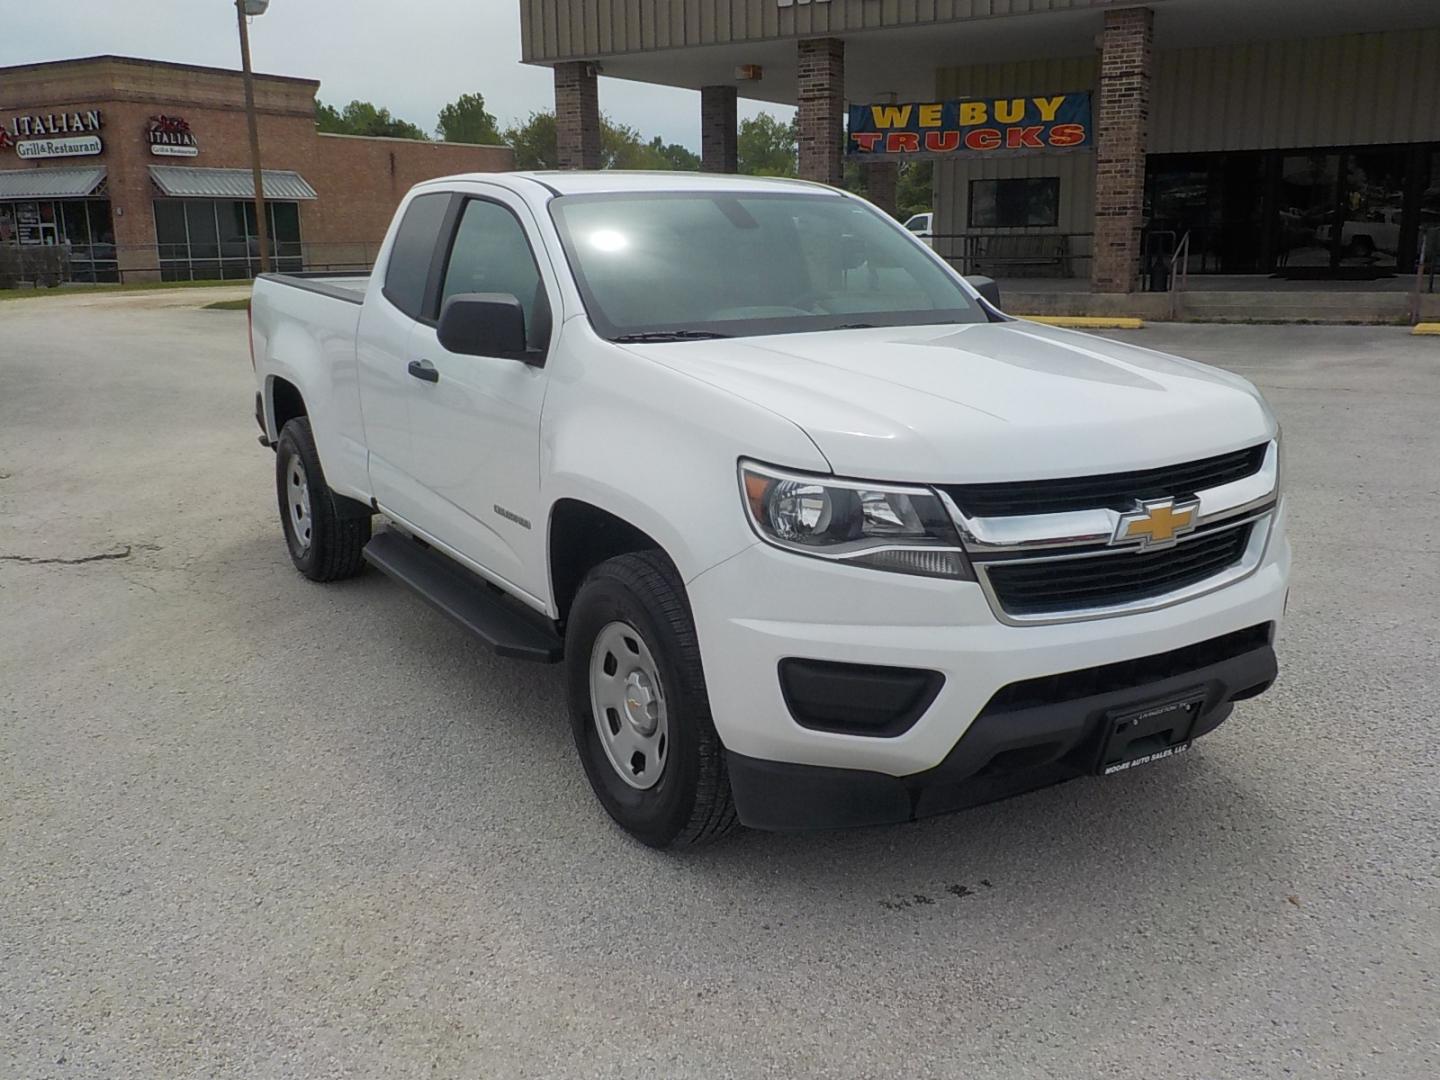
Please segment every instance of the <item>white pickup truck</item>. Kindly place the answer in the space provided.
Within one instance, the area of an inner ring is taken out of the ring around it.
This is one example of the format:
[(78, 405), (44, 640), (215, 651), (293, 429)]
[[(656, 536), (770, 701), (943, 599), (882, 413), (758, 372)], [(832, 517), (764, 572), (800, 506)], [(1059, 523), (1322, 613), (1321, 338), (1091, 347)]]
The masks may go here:
[(1290, 551), (1284, 532), (1279, 428), (1261, 396), (1242, 378), (1194, 362), (1004, 316), (991, 284), (978, 290), (900, 226), (863, 201), (820, 185), (723, 176), (559, 173), (461, 176), (420, 184), (403, 200), (371, 277), (262, 276), (254, 290), (251, 337), (262, 444), (275, 447), (278, 503), (293, 564), (315, 582), (347, 577), (368, 562), (410, 587), (504, 655), (566, 664), (571, 720), (582, 765), (602, 805), (631, 834), (656, 847), (702, 843), (739, 823), (773, 830), (903, 822), (1087, 774), (1106, 775), (1181, 753), (1276, 677), (1273, 641), (1286, 601)]

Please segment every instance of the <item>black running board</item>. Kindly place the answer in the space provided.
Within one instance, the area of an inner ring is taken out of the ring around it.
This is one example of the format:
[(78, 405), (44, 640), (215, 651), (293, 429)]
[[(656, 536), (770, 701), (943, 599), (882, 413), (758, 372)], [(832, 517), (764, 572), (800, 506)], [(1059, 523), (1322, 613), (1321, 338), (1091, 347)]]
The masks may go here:
[(533, 614), (447, 556), (390, 528), (377, 532), (362, 551), (365, 560), (390, 577), (414, 590), (426, 601), (489, 645), (498, 655), (546, 663), (558, 662), (562, 656), (562, 640), (538, 612)]

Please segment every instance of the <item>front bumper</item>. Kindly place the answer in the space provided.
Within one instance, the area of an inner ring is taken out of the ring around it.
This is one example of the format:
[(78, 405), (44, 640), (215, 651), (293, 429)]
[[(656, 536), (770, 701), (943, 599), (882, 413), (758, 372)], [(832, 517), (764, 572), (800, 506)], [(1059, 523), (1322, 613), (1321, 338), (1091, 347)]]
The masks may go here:
[(728, 752), (728, 770), (739, 816), (746, 826), (775, 830), (830, 828), (898, 823), (972, 806), (1096, 772), (1113, 713), (1194, 694), (1201, 698), (1189, 739), (1209, 733), (1230, 715), (1233, 701), (1261, 694), (1274, 680), (1278, 668), (1272, 645), (1274, 624), (1262, 625), (1157, 656), (1005, 688), (991, 700), (938, 766), (901, 778), (874, 771), (820, 767), (762, 760)]
[[(865, 774), (867, 784), (892, 790), (885, 800), (893, 816), (901, 802), (893, 792), (914, 792), (922, 774), (937, 776), (996, 694), (1011, 684), (1160, 655), (1262, 625), (1278, 626), (1283, 613), (1291, 560), (1281, 503), (1261, 565), (1247, 578), (1180, 604), (1137, 614), (1050, 625), (1012, 626), (999, 623), (977, 584), (892, 574), (809, 559), (758, 543), (688, 582), (714, 721), (735, 767), (733, 778), (742, 820), (765, 818), (760, 789), (788, 785), (803, 791), (812, 781), (779, 766), (808, 766)], [(893, 736), (867, 736), (803, 727), (791, 716), (776, 672), (786, 658), (935, 671), (944, 677), (943, 686), (918, 720)], [(1240, 692), (1256, 683), (1250, 676), (1263, 656), (1242, 671), (1220, 673), (1218, 686)], [(1218, 690), (1206, 717), (1218, 725), (1231, 700)], [(1143, 702), (1149, 688), (1136, 685), (1125, 700)], [(906, 795), (904, 818), (919, 805)]]

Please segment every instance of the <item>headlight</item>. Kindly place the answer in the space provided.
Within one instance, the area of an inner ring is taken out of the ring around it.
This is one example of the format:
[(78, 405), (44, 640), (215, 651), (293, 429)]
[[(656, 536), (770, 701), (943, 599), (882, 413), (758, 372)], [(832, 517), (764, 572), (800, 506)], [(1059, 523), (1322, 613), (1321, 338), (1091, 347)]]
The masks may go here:
[(939, 496), (929, 489), (872, 484), (789, 473), (742, 461), (740, 468), (741, 487), (751, 524), (763, 541), (787, 550), (853, 565), (917, 575), (974, 580), (954, 525)]

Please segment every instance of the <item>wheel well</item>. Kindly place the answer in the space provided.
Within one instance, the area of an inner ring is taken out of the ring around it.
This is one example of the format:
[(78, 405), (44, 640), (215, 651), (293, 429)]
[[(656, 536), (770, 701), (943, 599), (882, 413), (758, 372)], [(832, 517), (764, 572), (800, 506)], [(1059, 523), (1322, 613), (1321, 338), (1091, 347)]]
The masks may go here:
[(287, 422), (295, 418), (308, 415), (304, 400), (299, 390), (291, 382), (275, 376), (271, 381), (272, 414), (277, 438)]
[(646, 550), (664, 550), (653, 538), (621, 518), (595, 506), (577, 500), (563, 499), (551, 511), (549, 538), (549, 562), (552, 590), (559, 618), (563, 623), (584, 578), (593, 567), (617, 555)]

